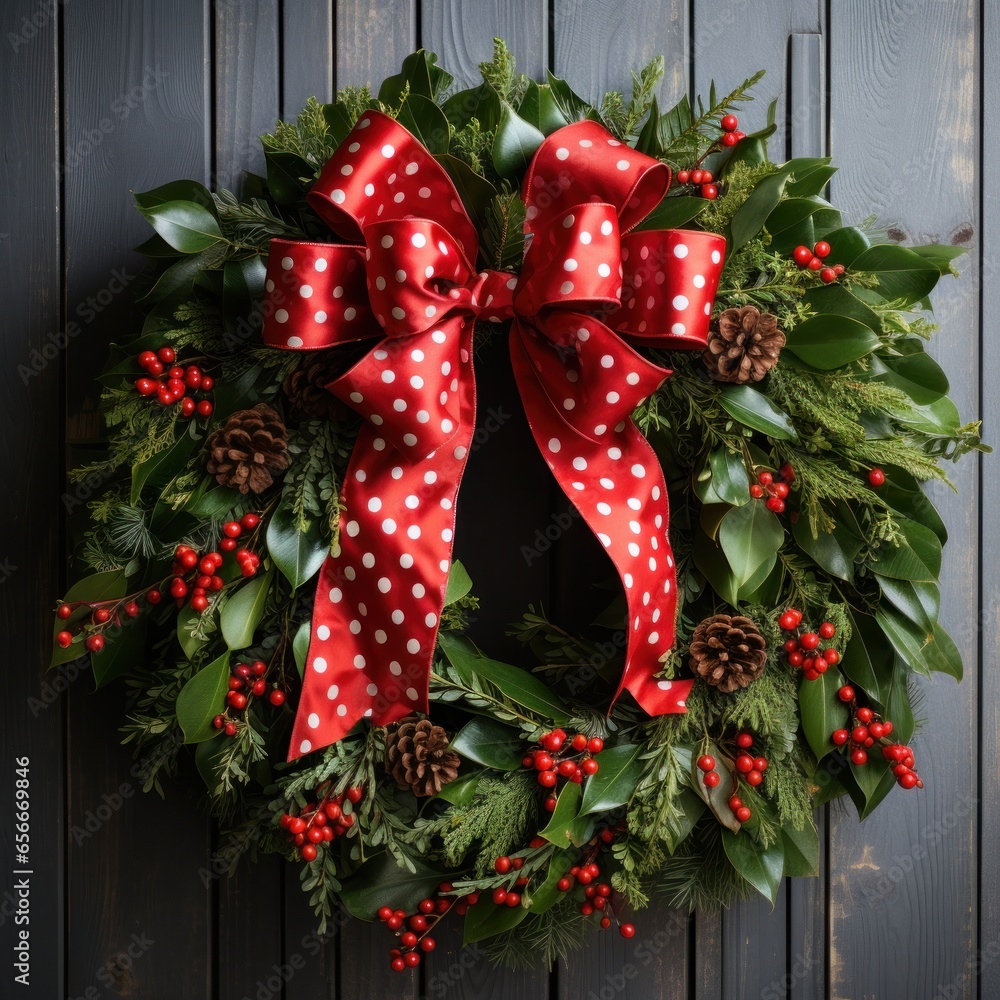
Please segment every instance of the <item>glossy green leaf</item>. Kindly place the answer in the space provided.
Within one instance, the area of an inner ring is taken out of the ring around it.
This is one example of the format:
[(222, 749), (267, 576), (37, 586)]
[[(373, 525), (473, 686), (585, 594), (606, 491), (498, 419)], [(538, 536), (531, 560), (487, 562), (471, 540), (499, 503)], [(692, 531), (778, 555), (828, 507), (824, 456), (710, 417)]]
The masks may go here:
[(212, 724), (214, 717), (224, 710), (230, 675), (230, 654), (228, 650), (217, 658), (203, 667), (189, 679), (177, 696), (176, 705), (177, 720), (184, 736), (185, 744), (199, 743), (213, 738), (218, 733)]
[(907, 667), (927, 676), (932, 672), (946, 673), (960, 680), (964, 671), (960, 654), (952, 639), (938, 623), (930, 632), (910, 620), (895, 608), (884, 604), (876, 610), (875, 618), (886, 637)]
[(566, 874), (573, 864), (572, 855), (566, 851), (560, 851), (554, 853), (545, 878), (542, 883), (537, 889), (529, 890), (526, 901), (528, 908), (532, 914), (537, 915), (545, 912), (566, 895), (558, 887), (558, 883)]
[(900, 530), (897, 546), (890, 542), (884, 542), (869, 558), (869, 566), (875, 573), (899, 579), (922, 582), (936, 582), (940, 573), (942, 550), (941, 541), (932, 530), (917, 522), (907, 519), (900, 519), (898, 523)]
[(786, 186), (793, 175), (803, 175), (818, 167), (829, 165), (829, 158), (797, 158), (789, 161), (759, 182), (732, 218), (729, 229), (732, 249), (736, 251), (763, 229), (769, 216), (778, 205), (784, 195)]
[(742, 456), (724, 447), (713, 449), (709, 457), (709, 465), (712, 473), (711, 484), (715, 493), (720, 500), (733, 506), (742, 506), (750, 501), (749, 486), (749, 477)]
[(580, 814), (583, 793), (580, 785), (573, 782), (566, 782), (558, 795), (556, 806), (552, 813), (546, 826), (538, 832), (539, 836), (560, 848), (568, 847), (573, 842), (574, 836), (573, 824)]
[(521, 769), (521, 761), (526, 749), (518, 731), (490, 717), (475, 717), (466, 723), (451, 742), (450, 748), (466, 759), (500, 771), (513, 771)]
[(681, 228), (698, 216), (711, 204), (710, 200), (692, 196), (684, 195), (663, 198), (657, 206), (643, 221), (636, 230), (661, 230)]
[(949, 392), (949, 382), (940, 365), (921, 348), (913, 353), (903, 356), (877, 356), (872, 360), (877, 363), (873, 368), (875, 380), (895, 387), (903, 391), (919, 406), (933, 403)]
[(310, 519), (306, 532), (298, 530), (296, 515), (293, 510), (291, 500), (283, 498), (274, 512), (268, 524), (266, 538), (268, 551), (275, 565), (288, 581), (294, 591), (313, 578), (320, 571), (329, 551), (318, 521)]
[(354, 125), (351, 114), (346, 106), (337, 101), (323, 105), (323, 115), (327, 125), (330, 136), (339, 147), (350, 132)]
[(422, 95), (411, 93), (403, 103), (398, 114), (397, 121), (411, 132), (433, 154), (447, 153), (449, 145), (449, 121), (436, 102)]
[(214, 215), (207, 209), (191, 201), (170, 201), (147, 208), (140, 207), (140, 211), (163, 239), (176, 250), (186, 254), (198, 253), (223, 240), (222, 232)]
[(838, 524), (831, 533), (819, 532), (817, 536), (813, 537), (807, 518), (801, 518), (790, 527), (797, 545), (825, 571), (836, 578), (849, 582), (854, 581), (854, 560), (863, 546), (863, 542), (842, 526)]
[(581, 815), (606, 813), (626, 805), (631, 798), (643, 770), (643, 763), (640, 759), (641, 747), (637, 745), (625, 744), (604, 750), (595, 756), (599, 766), (598, 772), (586, 778), (582, 806), (580, 810)]
[(299, 627), (294, 637), (292, 647), (293, 657), (299, 677), (303, 678), (311, 637), (311, 621), (305, 621)]
[(831, 245), (831, 256), (827, 259), (834, 263), (841, 263), (847, 268), (851, 267), (858, 256), (870, 247), (870, 241), (863, 231), (853, 226), (846, 226), (824, 234), (823, 239)]
[(264, 575), (256, 577), (243, 585), (230, 596), (223, 607), (220, 623), (223, 637), (230, 649), (235, 650), (244, 649), (252, 645), (255, 631), (263, 616), (273, 577), (273, 569), (269, 569)]
[(517, 111), (521, 117), (543, 133), (547, 135), (569, 123), (560, 110), (551, 88), (548, 84), (538, 84), (530, 80)]
[(165, 204), (180, 201), (192, 202), (205, 209), (217, 218), (217, 211), (213, 197), (205, 185), (191, 179), (178, 179), (148, 191), (133, 194), (134, 201), (140, 210), (153, 210)]
[(797, 434), (790, 417), (771, 402), (766, 395), (748, 386), (730, 386), (722, 390), (719, 397), (720, 404), (734, 420), (775, 440), (797, 440)]
[(450, 568), (447, 583), (444, 605), (448, 606), (455, 603), (470, 593), (472, 589), (473, 583), (471, 578), (463, 565), (460, 561), (454, 561)]
[(558, 725), (568, 724), (570, 717), (570, 712), (560, 698), (544, 683), (526, 671), (511, 665), (480, 656), (467, 640), (442, 632), (438, 636), (439, 646), (452, 664), (463, 676), (471, 679), (476, 673), (501, 689), (506, 697), (530, 711)]
[[(736, 792), (737, 784), (733, 768), (728, 756), (720, 753), (713, 743), (705, 742), (697, 748), (679, 745), (673, 747), (672, 752), (679, 765), (681, 781), (708, 807), (719, 822), (730, 831), (737, 832), (741, 825), (728, 805), (729, 798)], [(708, 753), (716, 758), (718, 770), (722, 779), (715, 788), (704, 785), (702, 772), (697, 767), (697, 759), (702, 753)]]
[(491, 85), (485, 82), (475, 87), (457, 92), (446, 100), (441, 108), (449, 121), (459, 130), (465, 127), (473, 118), (478, 121), (483, 132), (493, 131), (500, 122), (501, 104), (499, 95)]
[(843, 316), (857, 321), (874, 331), (881, 330), (881, 325), (879, 317), (866, 302), (862, 302), (849, 287), (838, 282), (828, 285), (823, 285), (810, 289), (803, 297), (803, 301), (815, 314)]
[(500, 120), (494, 135), (492, 150), (493, 163), (500, 177), (513, 177), (522, 173), (545, 138), (544, 134), (531, 124), (520, 117), (508, 103), (502, 102)]
[(809, 365), (824, 370), (841, 367), (867, 355), (878, 345), (879, 341), (874, 331), (859, 321), (844, 316), (826, 315), (816, 315), (793, 327), (787, 334), (786, 347)]
[(414, 913), (420, 900), (430, 896), (445, 877), (442, 872), (437, 872), (418, 862), (414, 862), (415, 872), (403, 867), (387, 852), (382, 852), (364, 863), (360, 869), (344, 881), (339, 895), (342, 903), (354, 916), (368, 920), (375, 919), (378, 909), (385, 905)]
[(734, 575), (738, 588), (751, 580), (756, 572), (772, 557), (778, 552), (784, 540), (784, 530), (777, 516), (766, 508), (763, 503), (750, 503), (743, 507), (732, 508), (724, 517), (719, 527), (718, 540)]
[(437, 57), (435, 53), (422, 49), (405, 56), (399, 73), (384, 79), (378, 91), (378, 98), (381, 103), (391, 106), (398, 106), (405, 92), (434, 99), (453, 82), (453, 77), (436, 64)]
[(842, 671), (852, 683), (861, 688), (872, 702), (879, 708), (885, 708), (891, 690), (895, 661), (895, 652), (873, 617), (854, 611), (849, 611), (852, 631), (851, 637), (843, 653), (840, 665)]
[(676, 818), (662, 827), (661, 834), (671, 854), (673, 854), (690, 833), (707, 808), (706, 804), (699, 795), (689, 788), (682, 788), (674, 801), (677, 808)]
[(724, 850), (730, 862), (749, 884), (774, 904), (781, 882), (784, 865), (784, 844), (780, 838), (766, 850), (745, 833), (736, 834), (725, 829), (722, 834)]
[[(852, 265), (852, 271), (873, 272), (880, 282), (876, 293), (883, 299), (894, 302), (901, 301), (908, 305), (918, 302), (927, 296), (937, 283), (940, 273), (937, 267), (921, 256), (906, 248), (890, 244), (879, 244), (871, 247), (855, 259)], [(859, 295), (865, 296), (860, 290)]]
[(512, 907), (494, 905), (489, 897), (489, 893), (484, 893), (478, 903), (468, 909), (463, 926), (463, 945), (467, 946), (474, 943), (510, 930), (518, 925), (528, 916), (529, 910), (523, 905)]
[(940, 603), (940, 593), (937, 584), (896, 579), (884, 576), (875, 576), (885, 599), (911, 621), (924, 630), (929, 632), (933, 630)]
[(546, 79), (561, 113), (570, 123), (586, 119), (593, 120), (605, 125), (598, 110), (580, 97), (571, 89), (564, 79), (554, 76), (550, 71), (546, 71)]
[(145, 461), (132, 467), (130, 502), (134, 507), (138, 503), (143, 489), (147, 484), (151, 486), (163, 486), (186, 465), (189, 458), (194, 452), (198, 442), (185, 430), (172, 445), (158, 452)]
[(834, 731), (847, 725), (849, 713), (846, 706), (838, 699), (837, 692), (844, 682), (839, 670), (829, 669), (814, 680), (801, 679), (799, 689), (799, 706), (803, 731), (809, 745), (818, 760), (835, 749), (830, 737)]
[(443, 786), (441, 791), (434, 797), (457, 806), (468, 806), (474, 799), (481, 777), (481, 772), (465, 775), (461, 775), (452, 781)]
[(288, 206), (302, 201), (313, 180), (314, 170), (311, 164), (302, 157), (288, 151), (265, 150), (264, 154), (266, 166), (268, 190), (273, 198), (279, 205)]
[(722, 600), (731, 605), (736, 605), (739, 586), (720, 546), (707, 536), (704, 531), (698, 530), (695, 535), (692, 554), (695, 565), (704, 576), (709, 585), (719, 596)]
[(109, 634), (105, 647), (100, 653), (91, 654), (91, 664), (96, 688), (100, 688), (108, 682), (145, 665), (148, 657), (148, 651), (146, 647), (147, 631), (147, 622), (143, 619), (135, 621), (126, 620), (121, 627)]
[(803, 829), (797, 829), (790, 825), (782, 826), (782, 839), (784, 850), (784, 860), (783, 875), (787, 877), (807, 877), (819, 875), (819, 860), (820, 846), (816, 828), (810, 820)]
[(451, 178), (466, 210), (482, 231), (487, 224), (487, 208), (497, 196), (498, 192), (492, 184), (472, 169), (468, 164), (451, 154), (440, 154), (437, 159), (446, 170)]
[(842, 780), (857, 808), (860, 820), (866, 819), (896, 785), (889, 765), (879, 753), (870, 754), (867, 763), (861, 766), (850, 764), (847, 773), (843, 775)]

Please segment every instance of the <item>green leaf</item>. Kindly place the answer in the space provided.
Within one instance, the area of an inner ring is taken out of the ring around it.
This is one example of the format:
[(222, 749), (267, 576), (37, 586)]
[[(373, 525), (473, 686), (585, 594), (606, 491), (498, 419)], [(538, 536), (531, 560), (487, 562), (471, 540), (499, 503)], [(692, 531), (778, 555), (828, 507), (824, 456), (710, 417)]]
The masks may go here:
[[(879, 244), (871, 247), (856, 258), (852, 265), (852, 271), (870, 272), (875, 274), (879, 282), (877, 295), (885, 300), (895, 302), (900, 300), (907, 306), (924, 299), (935, 286), (940, 276), (938, 268), (923, 257), (906, 248), (889, 244)], [(859, 290), (858, 294), (864, 297), (868, 290)]]
[(895, 387), (903, 391), (918, 405), (926, 405), (935, 402), (949, 392), (949, 382), (939, 364), (924, 351), (922, 345), (917, 350), (905, 356), (892, 356), (878, 355), (872, 359), (875, 380)]
[(819, 875), (819, 840), (816, 828), (810, 819), (804, 828), (800, 830), (788, 825), (782, 827), (782, 839), (784, 850), (784, 860), (783, 875), (789, 877), (806, 877)]
[(554, 98), (562, 114), (570, 123), (581, 120), (590, 119), (605, 125), (598, 110), (575, 93), (563, 79), (555, 76), (547, 69), (546, 74), (547, 82), (551, 89)]
[(558, 883), (566, 874), (573, 863), (572, 859), (568, 851), (556, 852), (551, 860), (545, 879), (537, 889), (531, 890), (526, 901), (526, 905), (532, 914), (537, 915), (548, 910), (565, 895), (559, 890)]
[(723, 830), (723, 846), (728, 859), (743, 878), (774, 905), (781, 882), (784, 865), (784, 844), (780, 839), (765, 850), (746, 834), (736, 834), (728, 830)]
[(491, 85), (485, 82), (475, 87), (457, 92), (445, 101), (442, 108), (444, 114), (457, 130), (464, 128), (473, 118), (477, 120), (484, 132), (493, 131), (499, 123), (501, 112), (501, 103), (499, 95)]
[(759, 182), (732, 218), (729, 228), (732, 250), (737, 250), (762, 230), (768, 218), (784, 196), (786, 186), (793, 175), (804, 175), (817, 167), (828, 166), (829, 158), (797, 158), (789, 161)]
[(140, 211), (162, 238), (175, 249), (186, 254), (198, 253), (223, 240), (219, 223), (210, 211), (195, 202), (178, 200), (165, 202), (148, 208), (140, 207)]
[(406, 128), (433, 154), (442, 154), (448, 152), (449, 142), (449, 123), (441, 108), (431, 99), (422, 95), (411, 93), (403, 103), (396, 120)]
[(326, 122), (330, 136), (338, 146), (342, 143), (354, 126), (352, 116), (344, 104), (338, 101), (323, 105), (323, 117)]
[(607, 813), (628, 803), (642, 774), (643, 766), (640, 756), (642, 748), (638, 745), (624, 744), (601, 751), (594, 758), (599, 764), (599, 771), (586, 779), (580, 814)]
[(818, 314), (844, 316), (855, 320), (876, 331), (881, 329), (881, 323), (878, 315), (867, 303), (863, 302), (846, 286), (840, 282), (811, 289), (803, 295), (803, 302), (814, 312)]
[(739, 423), (765, 434), (773, 440), (797, 441), (797, 433), (790, 417), (771, 402), (766, 395), (748, 386), (733, 386), (723, 389), (719, 396), (720, 405)]
[(460, 561), (454, 561), (451, 566), (448, 577), (445, 597), (444, 606), (452, 605), (470, 593), (473, 585), (471, 578), (463, 565)]
[(305, 532), (298, 530), (292, 499), (284, 496), (269, 521), (266, 537), (268, 551), (275, 565), (295, 590), (307, 583), (321, 568), (328, 554), (328, 548), (318, 521), (310, 519), (308, 528)]
[(459, 732), (451, 742), (450, 748), (466, 759), (500, 771), (514, 771), (520, 769), (525, 750), (519, 731), (489, 717), (473, 717)]
[(848, 317), (828, 314), (814, 316), (795, 326), (787, 335), (786, 347), (809, 365), (824, 370), (838, 368), (867, 355), (878, 345), (879, 341), (874, 331), (859, 321)]
[(292, 644), (293, 658), (300, 678), (304, 677), (304, 673), (307, 656), (311, 638), (311, 620), (302, 623), (297, 630)]
[(500, 177), (512, 177), (522, 174), (545, 137), (543, 133), (519, 116), (509, 104), (502, 102), (500, 120), (494, 135), (492, 154), (493, 163)]
[(218, 217), (214, 200), (208, 189), (202, 183), (188, 179), (182, 179), (169, 182), (147, 192), (134, 193), (133, 197), (138, 209), (152, 210), (170, 202), (181, 201), (192, 202), (209, 211), (213, 216)]
[(302, 157), (292, 152), (271, 150), (265, 150), (264, 154), (266, 165), (268, 190), (276, 203), (283, 206), (293, 205), (302, 200), (311, 183), (314, 172), (312, 165)]
[[(206, 639), (196, 638), (192, 635), (192, 629), (195, 623), (201, 619), (203, 613), (196, 611), (188, 604), (178, 610), (176, 624), (176, 634), (179, 645), (185, 657), (189, 662), (193, 661), (197, 652), (205, 646)], [(211, 614), (207, 610), (204, 614)]]
[(219, 781), (216, 769), (230, 741), (228, 737), (214, 729), (214, 738), (198, 743), (194, 755), (196, 769), (204, 782), (207, 789), (210, 793), (217, 794)]
[(657, 206), (636, 229), (640, 231), (651, 230), (664, 230), (681, 228), (699, 215), (711, 204), (710, 200), (686, 195), (663, 198)]
[(437, 55), (421, 48), (404, 59), (399, 73), (384, 79), (378, 91), (378, 100), (384, 104), (392, 106), (398, 105), (405, 91), (433, 99), (453, 82), (452, 76), (436, 65)]
[(251, 580), (238, 589), (227, 601), (222, 611), (220, 624), (224, 640), (229, 648), (234, 650), (244, 649), (252, 645), (255, 631), (263, 616), (273, 577), (273, 569), (269, 569), (264, 575)]
[(851, 764), (847, 772), (842, 775), (842, 780), (857, 808), (860, 820), (867, 818), (893, 788), (895, 780), (888, 762), (878, 753), (869, 755), (868, 762), (860, 766)]
[(466, 210), (482, 232), (486, 228), (488, 207), (498, 193), (495, 187), (483, 177), (475, 172), (468, 164), (451, 154), (439, 154), (436, 159), (445, 168), (455, 185), (460, 198)]
[(441, 791), (434, 797), (457, 806), (468, 806), (473, 800), (481, 778), (481, 772), (460, 776), (443, 786)]
[(837, 692), (843, 684), (843, 679), (838, 670), (829, 669), (814, 680), (801, 679), (799, 689), (799, 707), (803, 731), (810, 747), (818, 761), (835, 749), (830, 739), (831, 735), (836, 729), (842, 728), (848, 723), (848, 712), (846, 706), (838, 699)]
[(145, 461), (132, 468), (130, 504), (134, 506), (138, 504), (142, 490), (146, 485), (157, 486), (165, 485), (186, 465), (189, 458), (195, 450), (196, 444), (200, 444), (185, 430), (172, 445), (158, 452)]
[(518, 109), (519, 116), (546, 135), (548, 135), (569, 123), (558, 107), (551, 87), (547, 84), (538, 84), (530, 80)]
[(883, 632), (906, 666), (927, 676), (932, 672), (943, 672), (961, 680), (963, 669), (960, 655), (952, 639), (939, 624), (935, 625), (933, 631), (929, 632), (907, 618), (893, 607), (882, 604), (876, 611), (875, 618)]
[(134, 621), (126, 620), (116, 637), (110, 637), (104, 649), (99, 654), (91, 654), (91, 662), (95, 683), (95, 688), (99, 688), (129, 671), (146, 664), (147, 656), (146, 642), (147, 632), (147, 624), (145, 620)]
[(911, 581), (901, 580), (883, 576), (875, 576), (885, 599), (911, 621), (927, 632), (933, 631), (940, 604), (940, 593), (936, 584), (923, 582), (915, 583)]
[(560, 698), (545, 684), (529, 673), (517, 667), (481, 656), (471, 646), (467, 640), (445, 633), (439, 633), (438, 643), (445, 655), (459, 673), (468, 680), (478, 674), (500, 689), (512, 701), (530, 711), (558, 725), (569, 724), (571, 714)]
[[(709, 741), (705, 741), (698, 749), (688, 746), (673, 746), (672, 752), (680, 767), (680, 777), (692, 792), (708, 807), (719, 822), (730, 831), (737, 832), (741, 825), (728, 805), (729, 798), (735, 793), (737, 786), (732, 765), (728, 757), (720, 753), (715, 745)], [(708, 753), (715, 756), (722, 781), (713, 788), (704, 785), (702, 772), (697, 767), (697, 758), (702, 753)]]
[(940, 573), (942, 549), (941, 541), (932, 530), (915, 521), (901, 518), (898, 523), (900, 528), (899, 545), (894, 545), (890, 542), (884, 542), (869, 558), (868, 564), (875, 573), (899, 579), (924, 582), (936, 582)]
[(718, 499), (733, 506), (742, 506), (750, 501), (749, 478), (742, 456), (723, 446), (713, 450), (709, 457), (709, 464), (712, 474), (711, 485)]
[(706, 803), (691, 788), (682, 788), (674, 801), (678, 811), (678, 817), (674, 822), (663, 826), (660, 832), (671, 854), (675, 852), (680, 845), (687, 837), (706, 810)]
[(176, 716), (187, 744), (199, 743), (213, 738), (218, 733), (212, 723), (213, 718), (224, 710), (230, 675), (230, 654), (228, 650), (217, 658), (203, 667), (186, 683), (177, 696), (176, 705)]
[(704, 576), (709, 585), (726, 603), (733, 605), (737, 604), (739, 588), (733, 572), (720, 547), (703, 530), (698, 530), (695, 535), (692, 553), (695, 565)]
[(556, 805), (546, 826), (538, 832), (539, 836), (560, 848), (568, 847), (573, 841), (574, 834), (573, 823), (579, 816), (583, 793), (580, 784), (567, 782), (559, 793)]
[(895, 652), (873, 617), (854, 611), (848, 611), (852, 629), (851, 638), (844, 650), (840, 666), (848, 678), (862, 689), (878, 708), (886, 708), (893, 679)]
[(824, 234), (823, 238), (831, 245), (831, 260), (842, 264), (847, 268), (852, 267), (858, 256), (870, 247), (870, 242), (864, 232), (855, 226), (846, 226)]
[(719, 527), (718, 540), (732, 570), (738, 589), (752, 579), (757, 571), (780, 549), (784, 539), (784, 530), (778, 518), (761, 503), (752, 503), (742, 507), (732, 508), (724, 517)]
[(429, 897), (446, 876), (418, 862), (413, 862), (415, 872), (400, 866), (390, 853), (383, 852), (365, 862), (358, 871), (344, 881), (339, 895), (342, 903), (354, 916), (368, 920), (375, 919), (378, 909), (384, 905), (414, 913), (420, 900)]
[(832, 576), (848, 582), (854, 582), (854, 560), (862, 548), (864, 543), (839, 523), (831, 533), (821, 532), (814, 539), (807, 518), (801, 518), (792, 525), (792, 534), (797, 544), (821, 568)]
[(522, 905), (511, 907), (504, 905), (495, 905), (490, 898), (488, 893), (484, 893), (477, 904), (469, 908), (466, 914), (463, 930), (463, 945), (467, 946), (474, 943), (510, 930), (515, 927), (528, 916), (529, 910)]

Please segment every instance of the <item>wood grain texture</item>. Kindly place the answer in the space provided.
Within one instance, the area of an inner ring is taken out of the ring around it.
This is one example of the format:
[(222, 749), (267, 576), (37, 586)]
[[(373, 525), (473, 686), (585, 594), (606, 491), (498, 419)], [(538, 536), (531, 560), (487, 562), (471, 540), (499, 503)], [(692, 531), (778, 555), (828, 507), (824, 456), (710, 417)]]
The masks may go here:
[(664, 108), (670, 107), (689, 88), (691, 57), (689, 46), (690, 12), (688, 0), (630, 0), (614, 4), (590, 0), (553, 0), (554, 73), (565, 78), (584, 99), (596, 100), (607, 90), (623, 90), (627, 97), (631, 84), (630, 70), (637, 70), (659, 55), (664, 55), (666, 66), (659, 96)]
[[(983, 530), (981, 537), (979, 641), (981, 657), (980, 687), (981, 707), (979, 741), (980, 763), (980, 922), (976, 956), (983, 960), (978, 984), (981, 997), (1000, 996), (1000, 905), (1000, 745), (1000, 678), (993, 666), (1000, 661), (1000, 580), (994, 570), (1000, 559), (1000, 538), (995, 530)], [(985, 388), (995, 386), (1000, 378), (1000, 347), (993, 336), (984, 335), (1000, 326), (1000, 297), (996, 261), (1000, 260), (1000, 215), (997, 210), (996, 193), (1000, 188), (1000, 143), (991, 131), (982, 132), (980, 153), (981, 175), (980, 196), (986, 199), (979, 206), (982, 223), (980, 237), (981, 256), (978, 278), (982, 306), (980, 336), (982, 354), (981, 399), (985, 435), (989, 441), (1000, 441), (1000, 397)], [(984, 111), (1000, 102), (1000, 77), (997, 56), (1000, 51), (1000, 13), (994, 4), (982, 4), (982, 54), (980, 122)], [(980, 463), (981, 475), (980, 525), (992, 526), (992, 514), (1000, 504), (1000, 464), (988, 456)]]
[(416, 0), (356, 0), (336, 3), (336, 87), (370, 85), (375, 93), (384, 78), (398, 72), (403, 59), (417, 47), (417, 25)]
[[(925, 789), (916, 797), (895, 792), (885, 806), (860, 827), (841, 803), (830, 813), (831, 998), (870, 996), (894, 1000), (926, 995), (971, 996), (975, 988), (970, 966), (976, 944), (977, 822), (977, 761), (962, 739), (956, 748), (954, 734), (974, 731), (978, 722), (976, 682), (956, 686), (953, 679), (939, 675), (919, 685), (929, 722), (913, 743)], [(905, 3), (839, 4), (831, 34), (831, 147), (841, 168), (832, 185), (834, 199), (852, 221), (873, 211), (913, 241), (977, 244), (977, 4), (970, 1), (922, 6), (918, 25)], [(952, 634), (974, 679), (977, 664), (978, 476), (974, 460), (950, 470), (959, 490), (931, 489), (951, 534), (942, 569), (942, 623)], [(977, 415), (980, 361), (977, 325), (976, 248), (959, 263), (963, 277), (942, 281), (933, 299), (940, 331), (931, 351), (946, 362), (954, 398), (966, 420)], [(900, 129), (901, 108), (921, 108)]]
[(213, 187), (239, 191), (245, 170), (264, 174), (264, 162), (259, 136), (272, 130), (281, 110), (279, 99), (280, 76), (279, 49), (279, 0), (222, 0), (215, 4), (215, 110)]
[[(64, 705), (58, 695), (74, 674), (73, 667), (46, 676), (53, 590), (61, 580), (63, 563), (59, 531), (64, 485), (59, 454), (61, 394), (58, 334), (62, 326), (60, 305), (59, 178), (52, 166), (59, 161), (58, 103), (58, 22), (54, 15), (39, 26), (31, 20), (39, 8), (30, 0), (5, 5), (0, 21), (5, 51), (0, 63), (0, 92), (8, 96), (8, 114), (0, 145), (4, 177), (0, 193), (0, 273), (13, 279), (5, 282), (3, 331), (0, 335), (0, 368), (5, 386), (0, 411), (0, 462), (13, 473), (0, 497), (0, 518), (6, 527), (0, 546), (0, 625), (6, 638), (8, 663), (0, 712), (0, 790), (4, 811), (0, 824), (0, 864), (4, 870), (0, 943), (4, 955), (3, 988), (30, 998), (65, 995), (64, 829)], [(15, 837), (14, 814), (18, 758), (28, 758), (28, 801), (30, 821), (27, 863), (16, 859), (26, 845)], [(30, 870), (31, 925), (27, 928), (13, 921), (13, 872)], [(23, 929), (31, 931), (31, 983), (26, 987), (12, 983), (15, 943)]]
[(501, 37), (507, 42), (517, 62), (517, 69), (536, 79), (543, 77), (548, 61), (548, 6), (539, 0), (453, 0), (447, 3), (436, 0), (428, 0), (422, 4), (422, 46), (439, 54), (439, 62), (462, 84), (476, 84), (481, 79), (477, 66), (492, 57), (492, 37)]
[[(126, 307), (128, 276), (137, 274), (137, 259), (126, 250), (148, 236), (148, 228), (131, 204), (130, 190), (145, 190), (177, 177), (207, 177), (207, 7), (199, 0), (166, 5), (118, 1), (63, 6), (65, 296), (70, 317), (94, 313), (66, 353), (72, 435), (87, 430), (77, 415), (94, 397), (90, 379), (109, 340), (135, 328), (133, 311)], [(109, 990), (130, 996), (153, 996), (175, 978), (181, 955), (189, 991), (208, 996), (212, 988), (211, 894), (197, 874), (209, 851), (208, 825), (195, 792), (197, 787), (171, 789), (169, 802), (142, 792), (141, 766), (115, 739), (114, 729), (125, 716), (121, 688), (93, 695), (88, 672), (83, 672), (69, 694), (67, 918), (69, 928), (65, 987), (71, 997)], [(165, 744), (161, 752), (174, 754), (174, 744)]]
[(334, 17), (332, 0), (297, 0), (282, 5), (282, 117), (291, 118), (302, 108), (310, 96), (324, 102), (331, 101), (334, 91)]

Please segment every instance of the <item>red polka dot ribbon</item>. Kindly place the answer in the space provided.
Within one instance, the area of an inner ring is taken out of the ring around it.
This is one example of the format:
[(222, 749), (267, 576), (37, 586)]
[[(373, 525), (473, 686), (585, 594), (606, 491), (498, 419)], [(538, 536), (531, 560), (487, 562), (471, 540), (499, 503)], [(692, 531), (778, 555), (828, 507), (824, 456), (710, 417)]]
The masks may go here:
[(267, 276), (263, 339), (272, 346), (311, 350), (378, 336), (378, 344), (327, 388), (365, 418), (343, 482), (340, 530), (319, 577), (302, 693), (289, 748), (289, 760), (339, 740), (363, 717), (383, 726), (428, 706), (428, 680), (451, 560), (456, 496), (475, 426), (475, 384), (472, 361), (473, 322), (512, 320), (510, 347), (515, 377), (535, 440), (561, 486), (606, 549), (623, 581), (630, 625), (621, 683), (650, 714), (681, 711), (692, 682), (655, 679), (674, 638), (677, 582), (668, 540), (667, 493), (658, 460), (629, 415), (670, 374), (636, 353), (627, 341), (673, 348), (704, 348), (725, 241), (707, 232), (632, 231), (662, 198), (671, 180), (668, 167), (616, 141), (596, 122), (579, 122), (552, 133), (537, 151), (524, 183), (527, 247), (522, 274), (475, 270), (478, 236), (448, 175), (423, 144), (390, 117), (367, 112), (324, 168), (308, 197), (313, 208), (348, 245), (272, 240)]

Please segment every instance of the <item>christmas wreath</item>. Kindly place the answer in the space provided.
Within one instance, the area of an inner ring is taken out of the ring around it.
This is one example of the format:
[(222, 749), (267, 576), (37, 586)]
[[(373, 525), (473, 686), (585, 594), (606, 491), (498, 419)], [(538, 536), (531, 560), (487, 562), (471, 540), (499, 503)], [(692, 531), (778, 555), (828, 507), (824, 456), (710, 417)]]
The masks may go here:
[[(864, 818), (894, 786), (921, 788), (911, 741), (913, 674), (962, 673), (958, 650), (937, 621), (944, 526), (919, 484), (946, 478), (939, 463), (981, 447), (977, 425), (961, 425), (944, 373), (927, 353), (929, 293), (960, 251), (941, 245), (902, 248), (868, 219), (850, 226), (823, 196), (834, 169), (827, 158), (768, 159), (774, 105), (762, 130), (744, 135), (734, 113), (756, 81), (661, 113), (654, 94), (662, 59), (637, 74), (630, 100), (611, 92), (593, 107), (553, 75), (541, 84), (519, 75), (500, 41), (478, 87), (458, 91), (430, 53), (416, 52), (377, 92), (350, 88), (263, 137), (267, 177), (248, 176), (242, 197), (179, 180), (134, 198), (156, 233), (138, 249), (149, 259), (139, 337), (116, 348), (102, 379), (108, 443), (72, 476), (100, 487), (74, 537), (79, 578), (55, 609), (54, 665), (89, 653), (97, 685), (123, 678), (131, 704), (122, 731), (142, 758), (146, 787), (159, 789), (188, 748), (237, 861), (244, 853), (279, 852), (296, 865), (321, 923), (336, 905), (388, 925), (393, 968), (417, 966), (437, 923), (453, 912), (493, 959), (526, 964), (576, 947), (591, 924), (633, 935), (627, 914), (657, 895), (680, 907), (719, 905), (756, 890), (773, 900), (782, 876), (814, 874), (819, 856), (813, 808), (846, 792)], [(505, 335), (519, 397), (541, 456), (618, 571), (606, 611), (579, 635), (559, 627), (525, 597), (521, 667), (492, 659), (464, 634), (477, 606), (469, 574), (451, 558), (459, 485), (475, 427), (475, 357), (479, 344)]]

